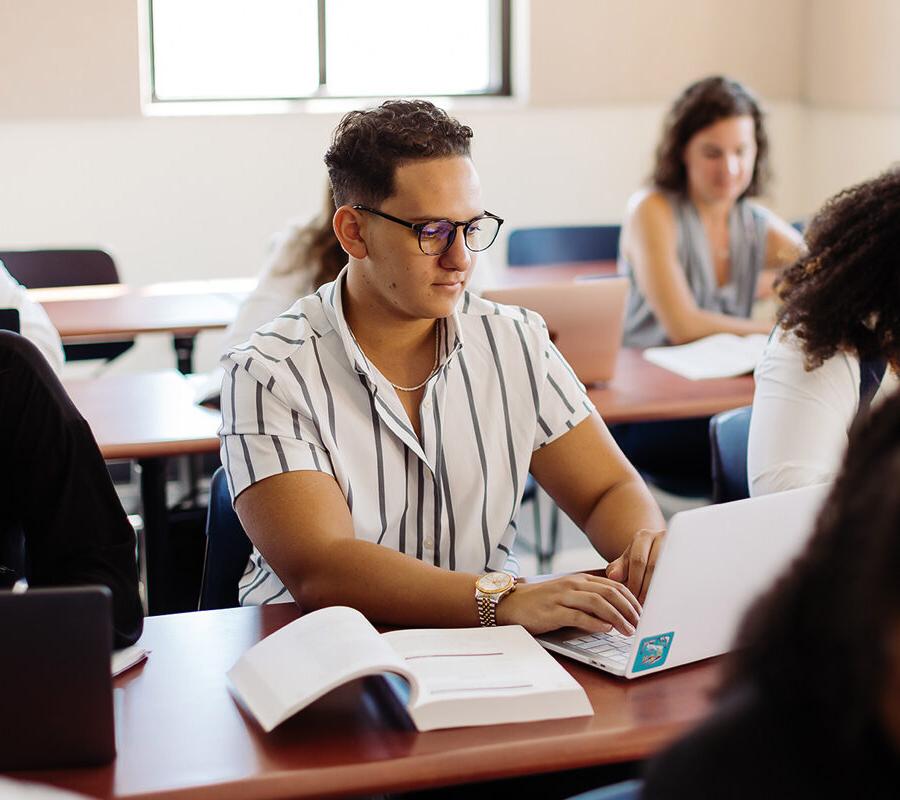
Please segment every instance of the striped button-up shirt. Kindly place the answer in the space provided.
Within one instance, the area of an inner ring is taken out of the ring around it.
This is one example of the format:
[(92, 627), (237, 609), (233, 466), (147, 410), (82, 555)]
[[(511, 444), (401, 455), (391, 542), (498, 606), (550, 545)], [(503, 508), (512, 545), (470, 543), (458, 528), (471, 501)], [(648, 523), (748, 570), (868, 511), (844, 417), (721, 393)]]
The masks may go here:
[[(466, 291), (452, 316), (438, 321), (439, 366), (426, 385), (420, 409), (422, 433), (417, 437), (394, 388), (361, 351), (345, 320), (341, 302), (346, 270), (335, 280), (306, 297), (226, 354), (222, 399), (221, 453), (233, 498), (255, 482), (287, 471), (314, 470), (333, 475), (347, 501), (357, 538), (378, 543), (443, 568), (479, 573), (496, 569), (519, 570), (513, 552), (518, 511), (533, 451), (550, 443), (594, 411), (584, 389), (549, 338), (545, 323), (535, 312), (488, 302)], [(255, 550), (240, 583), (239, 597), (242, 604), (289, 601), (291, 597), (265, 559)]]

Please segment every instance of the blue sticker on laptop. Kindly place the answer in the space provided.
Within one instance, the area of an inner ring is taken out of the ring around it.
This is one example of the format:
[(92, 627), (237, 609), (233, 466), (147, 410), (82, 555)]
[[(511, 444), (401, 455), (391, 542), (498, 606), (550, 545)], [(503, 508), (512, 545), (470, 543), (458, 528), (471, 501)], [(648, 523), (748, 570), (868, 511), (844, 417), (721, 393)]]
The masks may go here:
[(665, 663), (674, 637), (674, 632), (666, 633), (642, 639), (639, 645), (632, 672), (639, 672), (659, 667)]

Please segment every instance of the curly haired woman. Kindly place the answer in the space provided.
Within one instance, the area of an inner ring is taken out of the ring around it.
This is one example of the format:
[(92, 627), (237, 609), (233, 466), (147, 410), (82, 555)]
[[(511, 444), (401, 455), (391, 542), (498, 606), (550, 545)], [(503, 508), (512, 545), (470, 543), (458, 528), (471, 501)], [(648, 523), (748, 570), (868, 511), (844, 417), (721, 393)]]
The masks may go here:
[(847, 432), (857, 415), (898, 389), (900, 377), (900, 168), (893, 168), (881, 176), (848, 189), (830, 200), (814, 219), (807, 233), (808, 252), (784, 272), (777, 289), (783, 303), (777, 328), (756, 371), (756, 384), (748, 454), (748, 472), (751, 494), (758, 495), (832, 481), (847, 445)]

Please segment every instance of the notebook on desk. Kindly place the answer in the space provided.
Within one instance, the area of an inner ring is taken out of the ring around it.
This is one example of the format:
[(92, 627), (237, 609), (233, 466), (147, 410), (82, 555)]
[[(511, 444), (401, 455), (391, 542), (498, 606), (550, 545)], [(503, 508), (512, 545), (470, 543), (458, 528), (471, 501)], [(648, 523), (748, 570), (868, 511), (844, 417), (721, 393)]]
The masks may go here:
[(828, 490), (827, 484), (679, 512), (672, 518), (635, 634), (629, 638), (617, 633), (591, 634), (571, 627), (535, 637), (545, 648), (614, 674), (633, 678), (722, 654), (731, 648), (742, 617), (755, 598), (765, 591), (803, 549), (812, 532), (815, 518)]
[(105, 586), (51, 589), (35, 589), (22, 593), (0, 591), (0, 690), (2, 697), (3, 718), (0, 722), (0, 770), (33, 769), (98, 765), (109, 762), (115, 755), (112, 682), (110, 666), (112, 643), (111, 594)]
[(481, 294), (484, 299), (506, 305), (519, 306), (533, 310), (542, 316), (548, 328), (552, 339), (581, 382), (587, 385), (602, 384), (612, 379), (622, 340), (629, 283), (626, 277), (610, 276), (587, 280), (515, 287), (488, 289)]

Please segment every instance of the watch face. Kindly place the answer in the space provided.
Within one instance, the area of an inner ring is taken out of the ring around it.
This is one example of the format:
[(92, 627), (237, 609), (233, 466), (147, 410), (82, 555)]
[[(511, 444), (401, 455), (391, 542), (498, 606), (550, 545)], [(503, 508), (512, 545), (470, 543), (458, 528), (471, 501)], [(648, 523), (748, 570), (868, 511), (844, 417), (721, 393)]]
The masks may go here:
[(505, 591), (514, 583), (513, 577), (507, 573), (501, 572), (491, 572), (479, 578), (477, 582), (477, 588), (481, 591), (488, 594), (493, 594)]

